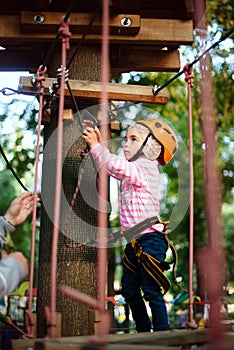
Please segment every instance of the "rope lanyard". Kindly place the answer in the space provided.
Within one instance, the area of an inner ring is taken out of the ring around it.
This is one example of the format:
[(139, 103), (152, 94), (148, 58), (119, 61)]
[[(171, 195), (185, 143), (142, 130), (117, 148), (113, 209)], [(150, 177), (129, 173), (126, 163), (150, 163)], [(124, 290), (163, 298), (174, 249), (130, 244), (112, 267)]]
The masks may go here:
[(193, 88), (193, 79), (194, 77), (192, 73), (194, 67), (190, 64), (186, 64), (183, 69), (185, 76), (185, 81), (187, 82), (188, 90), (188, 121), (189, 143), (189, 156), (190, 162), (189, 166), (190, 172), (190, 202), (189, 215), (190, 213), (189, 222), (189, 307), (188, 312), (189, 322), (193, 324), (193, 262), (194, 256), (193, 258), (194, 238), (194, 180), (193, 157), (193, 138), (192, 115), (192, 107), (191, 88)]

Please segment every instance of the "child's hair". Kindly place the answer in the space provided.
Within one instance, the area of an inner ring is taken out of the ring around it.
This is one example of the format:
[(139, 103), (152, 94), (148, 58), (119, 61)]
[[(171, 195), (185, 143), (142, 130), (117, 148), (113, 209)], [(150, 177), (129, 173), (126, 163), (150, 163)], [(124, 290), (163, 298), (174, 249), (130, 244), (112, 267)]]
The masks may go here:
[[(143, 153), (147, 159), (154, 160), (158, 159), (163, 151), (163, 147), (153, 135), (150, 135), (143, 149)], [(134, 126), (141, 135), (144, 140), (148, 135), (149, 133), (149, 129), (143, 125), (137, 124), (134, 125)]]

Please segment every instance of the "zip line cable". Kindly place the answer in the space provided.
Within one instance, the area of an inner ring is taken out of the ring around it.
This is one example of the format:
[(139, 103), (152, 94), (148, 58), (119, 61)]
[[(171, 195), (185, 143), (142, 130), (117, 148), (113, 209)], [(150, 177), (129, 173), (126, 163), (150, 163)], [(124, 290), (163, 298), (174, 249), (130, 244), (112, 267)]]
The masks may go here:
[[(234, 31), (234, 27), (233, 26), (230, 30), (229, 29), (225, 35), (224, 35), (218, 40), (208, 48), (199, 56), (193, 61), (190, 63), (189, 64), (189, 68), (193, 66), (195, 64), (205, 55), (212, 49), (219, 45), (222, 41), (226, 40), (229, 36), (231, 36)], [(183, 74), (184, 74), (184, 69), (177, 73), (177, 74), (162, 85), (163, 86), (158, 87), (155, 85), (152, 90), (153, 94), (156, 96), (162, 89), (166, 87), (175, 80)]]

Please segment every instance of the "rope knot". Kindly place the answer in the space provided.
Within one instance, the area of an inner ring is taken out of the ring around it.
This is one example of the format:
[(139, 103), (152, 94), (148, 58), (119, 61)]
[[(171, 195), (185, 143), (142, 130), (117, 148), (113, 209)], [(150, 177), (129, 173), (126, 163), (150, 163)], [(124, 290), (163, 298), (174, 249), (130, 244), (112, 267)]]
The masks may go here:
[(58, 31), (59, 35), (61, 35), (66, 45), (66, 49), (68, 50), (70, 48), (69, 43), (69, 39), (71, 36), (71, 32), (69, 30), (69, 24), (70, 20), (69, 19), (66, 21), (64, 20), (64, 16), (61, 21), (59, 30)]
[(38, 67), (37, 73), (36, 82), (41, 84), (42, 86), (42, 82), (45, 81), (45, 75), (47, 71), (47, 67), (46, 67), (42, 65)]
[(193, 81), (194, 75), (192, 74), (193, 70), (193, 66), (190, 64), (186, 64), (183, 69), (183, 71), (185, 75), (185, 80), (192, 89), (194, 86)]

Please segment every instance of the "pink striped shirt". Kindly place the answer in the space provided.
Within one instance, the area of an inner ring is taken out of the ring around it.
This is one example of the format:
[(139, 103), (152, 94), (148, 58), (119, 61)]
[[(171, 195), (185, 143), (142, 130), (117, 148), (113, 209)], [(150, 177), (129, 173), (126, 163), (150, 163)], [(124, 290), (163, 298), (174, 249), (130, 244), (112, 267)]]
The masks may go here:
[(135, 161), (131, 162), (123, 158), (123, 159), (113, 154), (102, 144), (97, 144), (91, 149), (91, 153), (98, 165), (100, 167), (106, 164), (108, 174), (121, 182), (120, 201), (120, 221), (122, 230), (127, 230), (145, 219), (159, 214), (160, 208), (158, 197), (159, 197), (159, 178), (158, 161), (156, 160), (152, 161), (144, 157), (139, 158)]

